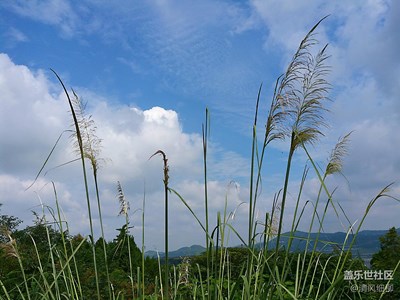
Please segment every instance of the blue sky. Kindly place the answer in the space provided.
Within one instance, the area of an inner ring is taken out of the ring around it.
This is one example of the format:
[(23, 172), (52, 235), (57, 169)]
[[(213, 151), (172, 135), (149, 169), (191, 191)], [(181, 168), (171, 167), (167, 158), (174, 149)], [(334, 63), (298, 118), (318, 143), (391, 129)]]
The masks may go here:
[[(396, 49), (400, 46), (400, 38), (398, 33), (400, 6), (394, 1), (137, 1), (90, 1), (45, 0), (3, 2), (0, 6), (0, 108), (0, 200), (2, 212), (18, 216), (29, 226), (33, 218), (31, 210), (40, 210), (40, 201), (53, 207), (54, 198), (48, 182), (55, 181), (63, 209), (73, 232), (88, 233), (88, 224), (79, 165), (71, 165), (52, 171), (41, 177), (34, 187), (24, 193), (25, 188), (31, 183), (59, 134), (70, 126), (67, 104), (60, 88), (49, 68), (56, 70), (68, 87), (72, 87), (88, 103), (87, 109), (97, 124), (97, 134), (102, 140), (102, 157), (106, 158), (100, 174), (107, 236), (111, 239), (124, 220), (117, 216), (116, 181), (121, 182), (133, 211), (140, 206), (144, 189), (146, 193), (146, 248), (162, 250), (163, 243), (162, 222), (163, 217), (161, 159), (148, 160), (149, 156), (161, 148), (168, 154), (171, 170), (171, 183), (191, 204), (199, 216), (203, 216), (202, 193), (201, 127), (206, 106), (211, 111), (211, 140), (209, 157), (211, 209), (213, 215), (224, 207), (225, 195), (229, 200), (228, 210), (233, 211), (240, 203), (248, 201), (249, 157), (251, 146), (251, 129), (258, 87), (263, 83), (260, 120), (266, 112), (277, 76), (283, 72), (304, 35), (322, 17), (330, 15), (318, 29), (319, 48), (328, 43), (329, 63), (333, 68), (327, 79), (332, 83), (330, 112), (326, 117), (330, 125), (319, 145), (311, 149), (316, 160), (323, 166), (338, 138), (353, 130), (349, 152), (344, 162), (343, 176), (334, 176), (328, 184), (333, 188), (339, 187), (335, 194), (353, 223), (360, 219), (368, 202), (386, 184), (399, 180), (400, 158), (397, 150), (400, 146), (399, 127), (400, 65)], [(268, 149), (263, 182), (263, 192), (258, 209), (260, 218), (270, 209), (273, 194), (281, 188), (287, 144), (281, 141)], [(202, 233), (189, 213), (176, 198), (171, 200), (171, 248), (203, 242)], [(365, 225), (365, 229), (385, 229), (398, 225), (399, 203), (385, 199), (376, 205)], [(289, 227), (300, 174), (306, 161), (304, 153), (298, 152), (291, 184), (291, 201), (288, 205), (285, 226)], [(66, 136), (49, 163), (49, 168), (75, 158), (70, 142)], [(314, 200), (318, 184), (314, 174), (310, 174), (302, 201)], [(244, 235), (248, 205), (240, 205), (233, 223)], [(343, 231), (347, 229), (331, 214), (326, 222), (325, 231)], [(131, 215), (136, 239), (140, 245), (140, 212)], [(392, 195), (399, 196), (399, 186), (393, 185)], [(240, 188), (236, 189), (229, 184), (233, 179)]]

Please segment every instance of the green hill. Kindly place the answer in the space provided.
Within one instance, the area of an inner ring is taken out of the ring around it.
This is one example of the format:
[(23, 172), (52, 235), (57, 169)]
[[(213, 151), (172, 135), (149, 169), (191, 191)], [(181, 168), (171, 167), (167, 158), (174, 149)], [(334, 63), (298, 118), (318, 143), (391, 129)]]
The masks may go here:
[[(193, 246), (180, 248), (177, 250), (173, 251), (169, 251), (169, 258), (177, 258), (191, 256), (199, 255), (200, 254), (206, 250), (205, 248), (199, 245), (191, 245)], [(157, 258), (157, 251), (146, 251), (145, 255), (149, 257)], [(165, 257), (165, 253), (163, 252), (158, 252), (158, 254), (161, 258)]]
[[(387, 233), (387, 230), (365, 230), (359, 232), (352, 248), (352, 252), (353, 256), (362, 258), (368, 265), (373, 254), (380, 250), (380, 245), (379, 238)], [(327, 253), (330, 253), (334, 251), (347, 250), (353, 237), (353, 233), (348, 235), (345, 245), (346, 233), (342, 232), (337, 232), (335, 233), (320, 233), (318, 242), (316, 247), (316, 251)], [(198, 255), (205, 251), (205, 247), (198, 245), (193, 245), (189, 247), (183, 247), (177, 250), (168, 252), (171, 259)], [(304, 251), (306, 248), (308, 232), (295, 231), (291, 247), (291, 251)], [(287, 232), (282, 234), (280, 241), (282, 247), (287, 248), (290, 232)], [(308, 247), (309, 251), (313, 249), (315, 242), (314, 242), (317, 237), (317, 233), (311, 233)], [(157, 252), (158, 251), (148, 251), (144, 254), (149, 257), (157, 258)], [(269, 249), (275, 249), (275, 238), (269, 242)], [(158, 252), (161, 259), (165, 256), (164, 252)], [(256, 247), (261, 248), (263, 244), (259, 243)]]

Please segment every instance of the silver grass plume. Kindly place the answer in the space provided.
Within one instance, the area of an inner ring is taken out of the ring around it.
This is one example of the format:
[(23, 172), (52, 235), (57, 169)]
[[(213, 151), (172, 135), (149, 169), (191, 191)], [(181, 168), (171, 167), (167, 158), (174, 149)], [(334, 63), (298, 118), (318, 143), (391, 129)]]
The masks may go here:
[[(74, 97), (72, 98), (72, 102), (76, 114), (77, 120), (79, 126), (82, 139), (82, 145), (84, 157), (90, 160), (93, 169), (96, 174), (99, 168), (99, 161), (103, 161), (103, 159), (98, 159), (101, 151), (101, 144), (102, 140), (96, 135), (96, 130), (97, 128), (93, 119), (91, 115), (86, 115), (86, 103), (82, 102), (80, 97), (72, 90)], [(79, 154), (79, 147), (77, 139), (75, 138), (74, 147)], [(74, 137), (76, 137), (76, 133), (75, 131)]]
[(120, 206), (120, 210), (119, 215), (123, 215), (127, 216), (130, 209), (130, 205), (128, 201), (126, 199), (121, 185), (119, 181), (117, 183), (117, 190), (118, 194), (117, 194)]
[(320, 127), (326, 126), (321, 112), (326, 111), (324, 104), (324, 100), (329, 100), (327, 94), (330, 88), (330, 84), (326, 81), (325, 77), (330, 69), (325, 63), (328, 56), (326, 52), (327, 45), (315, 55), (313, 55), (310, 48), (319, 43), (315, 38), (315, 30), (326, 17), (318, 22), (309, 32), (301, 42), (286, 71), (278, 80), (274, 94), (274, 100), (272, 106), (277, 115), (277, 120), (283, 125), (279, 137), (283, 135), (293, 138), (291, 151), (293, 152), (297, 147), (303, 143), (314, 143), (322, 134)]
[(283, 128), (282, 124), (284, 120), (286, 115), (285, 108), (289, 102), (282, 98), (284, 97), (277, 92), (279, 85), (280, 80), (278, 79), (275, 86), (274, 95), (267, 118), (267, 123), (266, 121), (265, 129), (264, 148), (271, 142), (276, 139), (283, 139), (285, 136), (284, 131), (281, 129)]
[(304, 143), (314, 143), (323, 134), (320, 129), (320, 127), (326, 127), (322, 112), (327, 110), (324, 106), (324, 101), (329, 99), (327, 96), (330, 86), (326, 79), (324, 78), (329, 71), (329, 67), (325, 65), (325, 62), (328, 57), (325, 52), (327, 45), (315, 56), (308, 56), (308, 58), (305, 62), (305, 71), (303, 75), (301, 90), (294, 89), (293, 91), (295, 95), (293, 104), (294, 104), (295, 121), (293, 125), (292, 132), (294, 136), (293, 150), (298, 146)]
[(343, 137), (339, 139), (339, 140), (332, 151), (326, 168), (325, 175), (326, 176), (336, 173), (341, 173), (343, 160), (343, 157), (347, 154), (348, 150), (348, 145), (350, 138), (350, 136), (352, 132), (350, 132)]

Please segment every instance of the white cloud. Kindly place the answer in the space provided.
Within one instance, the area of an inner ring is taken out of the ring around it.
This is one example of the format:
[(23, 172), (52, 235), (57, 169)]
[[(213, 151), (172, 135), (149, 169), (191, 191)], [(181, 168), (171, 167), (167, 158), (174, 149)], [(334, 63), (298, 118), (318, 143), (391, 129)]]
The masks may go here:
[(28, 42), (29, 40), (29, 38), (20, 30), (14, 27), (10, 27), (8, 31), (4, 33), (6, 44), (9, 47), (14, 47), (17, 43)]
[[(296, 50), (300, 42), (315, 23), (325, 16), (335, 11), (333, 3), (317, 1), (296, 1), (296, 2), (284, 0), (285, 1), (263, 1), (255, 0), (250, 2), (255, 12), (254, 16), (258, 16), (263, 20), (268, 32), (264, 47), (267, 49), (276, 49), (276, 47), (282, 47), (286, 54), (290, 54), (289, 56), (285, 55), (283, 58), (286, 62)], [(323, 34), (325, 25), (321, 23), (318, 38), (322, 42), (327, 41)]]
[(69, 37), (74, 36), (78, 21), (77, 15), (68, 0), (49, 0), (43, 1), (39, 0), (29, 1), (16, 1), (2, 3), (2, 6), (7, 8), (24, 17), (27, 17), (47, 24), (59, 26), (65, 36)]
[[(154, 156), (149, 162), (150, 156), (159, 150), (164, 151), (167, 156), (171, 172), (171, 180), (173, 181), (175, 176), (186, 177), (197, 176), (201, 170), (200, 168), (201, 139), (198, 135), (184, 133), (179, 122), (177, 112), (170, 110), (166, 110), (160, 107), (155, 107), (143, 111), (137, 108), (130, 108), (125, 106), (117, 107), (110, 107), (104, 102), (92, 102), (93, 116), (96, 121), (98, 135), (103, 139), (103, 157), (110, 161), (106, 163), (104, 174), (105, 178), (108, 182), (116, 182), (121, 175), (130, 180), (144, 180), (147, 176), (159, 178), (162, 173), (162, 160)], [(148, 189), (153, 185), (152, 180), (147, 185)]]
[[(170, 171), (170, 186), (182, 193), (199, 215), (204, 217), (203, 209), (202, 158), (202, 140), (199, 134), (183, 132), (177, 112), (159, 107), (154, 107), (147, 110), (123, 105), (110, 105), (104, 98), (82, 88), (81, 99), (88, 102), (87, 110), (97, 125), (97, 136), (102, 139), (102, 150), (100, 158), (106, 159), (99, 170), (101, 200), (106, 233), (108, 238), (115, 237), (115, 231), (123, 222), (122, 218), (116, 218), (119, 211), (116, 187), (116, 182), (120, 181), (132, 208), (131, 213), (141, 207), (144, 193), (146, 198), (146, 229), (149, 245), (162, 245), (163, 211), (163, 165), (161, 157), (156, 156), (149, 160), (150, 156), (161, 148), (167, 155)], [(71, 233), (88, 233), (88, 224), (87, 207), (80, 164), (76, 162), (54, 169), (53, 168), (74, 158), (72, 144), (67, 134), (61, 140), (38, 181), (28, 191), (24, 190), (31, 184), (58, 136), (66, 128), (70, 128), (68, 105), (62, 93), (58, 94), (53, 92), (61, 89), (50, 83), (42, 71), (33, 72), (24, 66), (14, 64), (7, 55), (3, 54), (0, 57), (0, 87), (3, 92), (1, 97), (2, 111), (0, 122), (1, 157), (8, 158), (1, 160), (0, 171), (0, 203), (5, 204), (2, 208), (6, 213), (22, 218), (28, 226), (33, 218), (30, 210), (41, 211), (39, 198), (34, 194), (37, 192), (44, 204), (55, 208), (55, 199), (50, 181), (54, 181), (60, 204), (70, 225)], [(189, 212), (177, 198), (171, 195), (170, 214), (175, 245), (183, 246), (189, 241), (196, 243), (201, 242), (202, 231)], [(209, 186), (211, 216), (215, 216), (217, 210), (223, 210), (226, 191), (226, 182), (210, 181)], [(91, 191), (91, 203), (94, 223), (98, 235), (98, 219), (95, 196)], [(134, 226), (140, 226), (140, 213), (137, 212), (131, 216)], [(224, 167), (222, 162), (215, 166), (228, 170), (229, 160)], [(93, 190), (92, 180), (89, 172), (89, 189)], [(231, 152), (230, 156), (239, 158)], [(190, 222), (190, 226), (183, 225)]]
[[(0, 54), (0, 87), (2, 91), (1, 100), (2, 109), (0, 119), (1, 119), (0, 134), (2, 138), (2, 146), (0, 149), (0, 154), (2, 158), (9, 158), (1, 161), (1, 170), (12, 173), (24, 170), (34, 165), (38, 166), (39, 162), (43, 160), (60, 133), (64, 129), (62, 124), (66, 122), (66, 116), (64, 117), (66, 108), (51, 93), (51, 86), (41, 71), (35, 73), (30, 71), (27, 67), (19, 65), (15, 65), (6, 54)], [(45, 133), (42, 128), (46, 128)]]

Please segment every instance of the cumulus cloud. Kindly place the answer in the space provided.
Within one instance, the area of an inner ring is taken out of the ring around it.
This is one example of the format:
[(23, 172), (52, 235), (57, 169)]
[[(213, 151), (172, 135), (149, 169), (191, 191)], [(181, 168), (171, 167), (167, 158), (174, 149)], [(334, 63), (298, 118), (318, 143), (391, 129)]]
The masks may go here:
[[(1, 123), (0, 132), (2, 139), (2, 146), (0, 150), (2, 171), (11, 173), (25, 171), (31, 166), (43, 159), (46, 154), (45, 148), (50, 149), (51, 144), (64, 129), (62, 123), (66, 124), (66, 115), (64, 118), (66, 108), (62, 105), (60, 100), (53, 96), (51, 92), (51, 85), (46, 78), (42, 71), (32, 72), (25, 66), (14, 64), (6, 54), (0, 54), (0, 84), (2, 92), (1, 101), (2, 108), (1, 113)], [(46, 133), (42, 130), (46, 127)], [(47, 113), (51, 110), (51, 114)]]
[[(101, 96), (82, 88), (81, 100), (87, 103), (87, 113), (91, 115), (96, 125), (96, 134), (101, 140), (100, 168), (99, 173), (103, 214), (107, 237), (112, 238), (123, 220), (117, 218), (118, 208), (116, 185), (117, 181), (121, 182), (127, 198), (131, 203), (132, 222), (139, 227), (141, 215), (133, 212), (141, 209), (143, 197), (146, 197), (146, 230), (149, 244), (158, 247), (162, 244), (163, 210), (163, 166), (161, 158), (155, 157), (149, 160), (150, 156), (161, 148), (167, 155), (170, 171), (170, 185), (182, 195), (200, 216), (205, 216), (202, 207), (203, 203), (204, 187), (202, 181), (202, 138), (198, 133), (184, 133), (177, 112), (159, 107), (153, 107), (146, 110), (124, 105), (111, 105)], [(54, 144), (60, 133), (67, 129), (71, 129), (67, 102), (59, 87), (51, 83), (43, 71), (33, 71), (25, 66), (15, 64), (3, 53), (0, 57), (0, 87), (3, 92), (1, 99), (2, 108), (0, 138), (2, 142), (0, 172), (0, 202), (5, 205), (1, 208), (9, 214), (22, 218), (28, 226), (32, 219), (31, 210), (41, 212), (40, 203), (54, 207), (55, 199), (52, 181), (57, 191), (59, 203), (69, 223), (72, 233), (88, 233), (87, 205), (84, 192), (82, 173), (78, 162), (73, 162), (61, 167), (56, 167), (76, 159), (69, 131), (62, 137), (42, 174), (32, 187), (26, 191), (32, 182)], [(198, 243), (202, 233), (194, 218), (177, 197), (171, 196), (170, 212), (172, 220), (171, 225), (176, 241), (175, 245), (184, 245), (189, 240), (194, 243)], [(210, 201), (210, 210), (214, 216), (217, 210), (223, 209), (227, 183), (223, 181), (211, 181), (209, 185)], [(229, 170), (230, 161), (217, 163), (218, 168)], [(95, 212), (93, 219), (98, 229), (98, 217)], [(97, 207), (91, 192), (92, 201), (91, 206)], [(195, 227), (199, 229), (196, 235), (191, 234)], [(92, 190), (92, 184), (90, 179), (88, 184)], [(182, 226), (188, 223), (192, 225)]]

